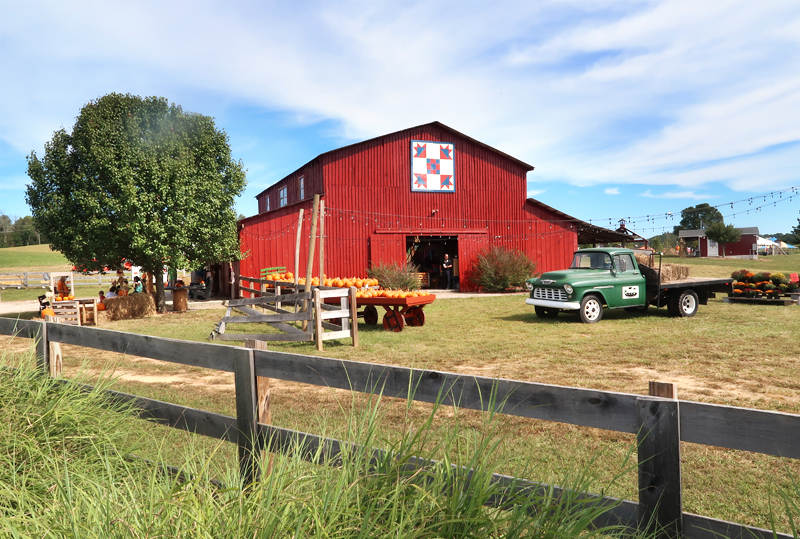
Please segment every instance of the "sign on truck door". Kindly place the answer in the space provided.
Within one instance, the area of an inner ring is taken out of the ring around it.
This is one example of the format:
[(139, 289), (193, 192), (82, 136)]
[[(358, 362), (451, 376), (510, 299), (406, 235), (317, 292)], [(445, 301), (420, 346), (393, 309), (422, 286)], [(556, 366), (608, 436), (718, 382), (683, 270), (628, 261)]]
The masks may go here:
[(643, 304), (645, 292), (645, 281), (639, 270), (635, 266), (631, 255), (626, 253), (613, 255), (615, 268), (613, 293), (606, 297), (608, 305), (612, 308), (619, 307), (638, 306)]

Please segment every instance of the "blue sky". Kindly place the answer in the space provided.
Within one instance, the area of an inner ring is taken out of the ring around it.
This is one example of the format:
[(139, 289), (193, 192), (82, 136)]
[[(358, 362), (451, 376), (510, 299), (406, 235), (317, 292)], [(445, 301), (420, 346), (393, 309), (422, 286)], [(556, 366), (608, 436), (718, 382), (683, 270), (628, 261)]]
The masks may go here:
[(236, 206), (247, 217), (257, 212), (256, 194), (320, 153), (358, 141), (437, 120), (536, 167), (528, 176), (529, 195), (576, 217), (604, 225), (631, 217), (631, 228), (648, 237), (672, 228), (681, 209), (704, 202), (721, 206), (727, 222), (740, 226), (758, 226), (762, 233), (789, 232), (800, 216), (800, 2), (793, 0), (736, 1), (589, 1), (309, 2), (229, 1), (45, 2), (0, 0), (0, 212), (19, 217), (31, 213), (25, 202), (26, 157), (32, 150), (42, 155), (45, 143), (60, 126), (70, 130), (83, 103), (110, 92), (163, 96), (187, 110), (212, 116), (230, 138), (233, 153), (248, 169), (248, 187)]

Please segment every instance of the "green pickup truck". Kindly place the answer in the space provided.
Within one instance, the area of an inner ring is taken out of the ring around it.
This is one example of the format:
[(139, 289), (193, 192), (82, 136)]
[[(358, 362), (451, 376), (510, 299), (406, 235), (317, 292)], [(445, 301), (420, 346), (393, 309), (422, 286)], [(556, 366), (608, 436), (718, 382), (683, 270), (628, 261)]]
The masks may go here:
[(624, 248), (593, 248), (576, 250), (571, 265), (568, 269), (546, 273), (537, 278), (530, 279), (524, 284), (531, 294), (526, 303), (535, 307), (536, 314), (541, 318), (556, 318), (561, 311), (577, 311), (583, 323), (595, 323), (602, 319), (604, 308), (634, 311), (644, 311), (650, 306), (667, 307), (670, 315), (677, 317), (690, 317), (695, 315), (699, 304), (706, 305), (709, 298), (714, 298), (716, 292), (724, 293), (732, 291), (732, 279), (689, 278), (676, 281), (661, 283), (659, 270), (638, 264), (632, 250)]

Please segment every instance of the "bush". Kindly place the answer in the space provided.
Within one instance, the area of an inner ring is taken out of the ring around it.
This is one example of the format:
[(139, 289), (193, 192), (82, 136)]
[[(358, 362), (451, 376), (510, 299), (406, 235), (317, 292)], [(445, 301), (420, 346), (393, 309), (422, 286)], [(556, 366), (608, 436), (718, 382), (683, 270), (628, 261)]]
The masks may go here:
[(744, 282), (747, 280), (747, 274), (749, 273), (747, 269), (743, 269), (735, 271), (731, 274), (731, 277), (737, 281)]
[(758, 283), (771, 280), (770, 279), (770, 272), (757, 272), (753, 278), (754, 282)]
[(536, 275), (536, 264), (532, 261), (522, 252), (495, 246), (480, 253), (470, 279), (473, 285), (489, 292), (501, 292), (513, 287), (520, 287), (529, 278)]
[(386, 264), (380, 263), (375, 265), (367, 271), (369, 277), (377, 279), (380, 286), (387, 289), (400, 290), (417, 290), (421, 287), (417, 275), (419, 269), (416, 265), (409, 263), (402, 265), (395, 263)]
[(785, 275), (783, 273), (779, 273), (775, 272), (777, 273), (771, 273), (770, 275), (770, 279), (774, 285), (776, 285), (785, 284), (789, 282)]

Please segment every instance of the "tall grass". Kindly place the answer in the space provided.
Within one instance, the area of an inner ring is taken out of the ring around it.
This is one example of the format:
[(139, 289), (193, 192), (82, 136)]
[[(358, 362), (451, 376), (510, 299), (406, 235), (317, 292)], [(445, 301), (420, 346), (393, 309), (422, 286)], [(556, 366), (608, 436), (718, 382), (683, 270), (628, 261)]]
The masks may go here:
[[(302, 440), (297, 440), (294, 450), (275, 456), (272, 473), (241, 489), (235, 464), (211, 481), (208, 452), (189, 447), (177, 452), (157, 438), (131, 442), (130, 432), (138, 422), (126, 408), (108, 404), (101, 389), (85, 392), (42, 376), (27, 367), (16, 369), (0, 368), (0, 434), (0, 535), (11, 537), (210, 537), (292, 537), (515, 538), (598, 537), (621, 536), (623, 531), (610, 527), (594, 529), (591, 523), (607, 509), (572, 493), (595, 488), (586, 470), (566, 480), (567, 494), (545, 489), (530, 495), (513, 495), (491, 476), (498, 464), (494, 456), (503, 440), (496, 435), (493, 415), (487, 414), (479, 427), (460, 425), (457, 411), (453, 422), (438, 427), (433, 414), (415, 428), (389, 439), (378, 439), (378, 425), (386, 419), (379, 396), (355, 396), (341, 407), (349, 416), (347, 439), (355, 441), (333, 459), (321, 449), (309, 455), (301, 450)], [(165, 469), (133, 456), (142, 443), (158, 446), (158, 461), (178, 467), (178, 473), (165, 473)], [(489, 502), (502, 495), (503, 509), (489, 507)]]

